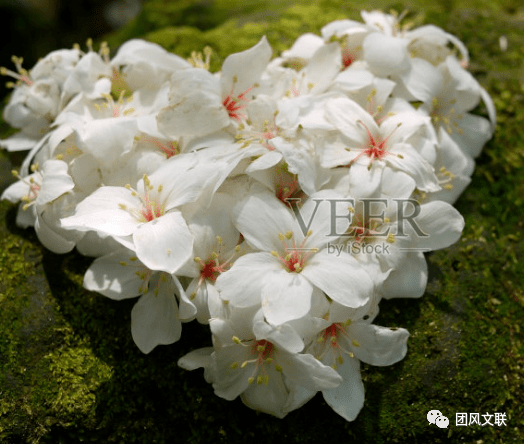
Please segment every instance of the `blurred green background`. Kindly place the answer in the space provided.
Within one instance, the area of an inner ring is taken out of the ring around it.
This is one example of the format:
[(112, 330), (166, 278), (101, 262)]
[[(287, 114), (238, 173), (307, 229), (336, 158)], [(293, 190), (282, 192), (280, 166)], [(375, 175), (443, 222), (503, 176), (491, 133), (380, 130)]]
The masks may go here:
[[(11, 2), (0, 3), (0, 8), (12, 7), (14, 18), (6, 22), (13, 38), (3, 46), (0, 64), (9, 66), (11, 53), (27, 58), (26, 68), (51, 50), (84, 42), (89, 36), (109, 41), (113, 55), (119, 44), (132, 37), (143, 37), (185, 57), (209, 44), (215, 52), (212, 68), (218, 69), (226, 55), (250, 47), (266, 34), (276, 55), (304, 32), (318, 32), (323, 25), (338, 18), (359, 19), (360, 9), (407, 10), (406, 20), (418, 25), (434, 24), (459, 37), (471, 51), (470, 71), (491, 94), (498, 112), (498, 129), (478, 160), (473, 182), (456, 204), (467, 223), (461, 241), (451, 248), (427, 255), (431, 273), (426, 293), (421, 299), (382, 301), (377, 325), (405, 327), (411, 332), (406, 359), (393, 366), (381, 368), (362, 365), (367, 402), (355, 422), (348, 423), (332, 411), (320, 395), (282, 420), (251, 411), (238, 400), (229, 402), (215, 396), (199, 370), (189, 373), (176, 367), (177, 360), (192, 349), (210, 345), (209, 329), (194, 322), (184, 325), (181, 342), (141, 355), (130, 335), (130, 312), (135, 301), (116, 302), (82, 289), (82, 277), (91, 260), (74, 253), (58, 256), (42, 249), (33, 231), (15, 227), (16, 205), (0, 202), (0, 443), (244, 443), (271, 442), (310, 443), (329, 442), (396, 443), (519, 443), (524, 441), (524, 348), (523, 344), (524, 294), (523, 240), (524, 166), (524, 8), (521, 1), (452, 0), (391, 2), (367, 1), (143, 1), (138, 15), (121, 28), (124, 20), (111, 22), (103, 8), (110, 2), (56, 2), (53, 13), (46, 15), (42, 10), (13, 8)], [(507, 413), (507, 426), (455, 426), (455, 413)], [(20, 164), (23, 156), (0, 152), (0, 191), (13, 181), (10, 170)], [(451, 420), (447, 430), (427, 424), (426, 413), (436, 408)], [(131, 18), (130, 5), (119, 14)], [(4, 135), (8, 128), (2, 121), (1, 130)]]

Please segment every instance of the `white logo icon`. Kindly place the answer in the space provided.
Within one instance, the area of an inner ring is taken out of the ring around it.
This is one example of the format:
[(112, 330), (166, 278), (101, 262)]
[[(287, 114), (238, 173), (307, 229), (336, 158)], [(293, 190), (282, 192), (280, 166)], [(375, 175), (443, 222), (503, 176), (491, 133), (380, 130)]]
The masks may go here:
[(447, 417), (443, 416), (441, 412), (438, 410), (430, 410), (427, 415), (427, 419), (430, 424), (434, 424), (438, 426), (440, 428), (447, 428), (449, 424), (449, 420)]

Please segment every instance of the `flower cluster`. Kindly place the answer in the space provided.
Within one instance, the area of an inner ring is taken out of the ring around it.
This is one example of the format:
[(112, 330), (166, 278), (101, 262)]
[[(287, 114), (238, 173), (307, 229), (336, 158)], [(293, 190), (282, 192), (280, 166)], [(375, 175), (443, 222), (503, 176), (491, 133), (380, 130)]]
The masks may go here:
[[(27, 72), (16, 57), (17, 74), (2, 67), (2, 73), (18, 79), (4, 114), (5, 120), (21, 131), (1, 142), (8, 150), (31, 149), (15, 182), (1, 198), (21, 203), (16, 222), (23, 227), (33, 226), (42, 244), (57, 254), (76, 250), (96, 258), (85, 274), (84, 287), (113, 299), (138, 298), (131, 312), (131, 335), (141, 351), (148, 354), (157, 345), (174, 343), (181, 338), (182, 323), (195, 320), (210, 327), (214, 346), (195, 350), (178, 361), (183, 369), (203, 368), (217, 395), (231, 401), (239, 396), (250, 407), (282, 418), (321, 391), (326, 402), (347, 421), (354, 420), (364, 403), (364, 388), (360, 375), (360, 362), (386, 367), (404, 358), (407, 351), (408, 330), (373, 325), (381, 298), (422, 297), (428, 280), (424, 252), (448, 247), (459, 239), (465, 221), (452, 205), (470, 181), (475, 158), (494, 130), (495, 112), (489, 96), (467, 71), (468, 51), (457, 38), (432, 25), (409, 29), (395, 15), (362, 11), (363, 22), (340, 20), (325, 25), (320, 36), (306, 33), (276, 59), (265, 36), (253, 47), (225, 58), (220, 73), (209, 72), (210, 47), (186, 60), (140, 39), (126, 42), (111, 59), (108, 47), (54, 51)], [(489, 118), (478, 115), (481, 101)]]

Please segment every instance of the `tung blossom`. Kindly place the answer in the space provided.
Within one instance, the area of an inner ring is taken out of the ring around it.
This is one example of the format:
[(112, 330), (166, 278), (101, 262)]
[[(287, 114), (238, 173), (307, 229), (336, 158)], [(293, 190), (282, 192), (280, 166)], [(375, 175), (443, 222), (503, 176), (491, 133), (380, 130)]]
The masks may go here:
[(315, 289), (323, 291), (331, 298), (346, 306), (359, 307), (369, 299), (373, 290), (373, 283), (367, 274), (350, 255), (343, 255), (336, 258), (327, 253), (326, 246), (328, 241), (336, 241), (337, 236), (329, 236), (331, 228), (328, 197), (339, 198), (337, 194), (320, 192), (313, 196), (300, 208), (309, 224), (304, 232), (298, 220), (283, 203), (270, 194), (252, 195), (236, 205), (234, 219), (239, 230), (250, 245), (260, 251), (244, 255), (236, 260), (232, 268), (218, 277), (217, 284), (221, 298), (238, 307), (248, 307), (260, 304), (268, 322), (276, 325), (305, 316), (310, 310)]

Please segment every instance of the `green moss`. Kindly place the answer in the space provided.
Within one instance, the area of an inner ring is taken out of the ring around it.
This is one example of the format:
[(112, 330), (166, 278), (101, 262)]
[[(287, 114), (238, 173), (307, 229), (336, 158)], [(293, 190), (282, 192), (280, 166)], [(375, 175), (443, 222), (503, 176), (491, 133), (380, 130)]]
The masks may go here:
[[(524, 61), (524, 10), (519, 2), (474, 1), (436, 2), (392, 2), (383, 9), (409, 10), (407, 19), (418, 25), (433, 23), (462, 39), (471, 51), (471, 71), (493, 96), (500, 126), (480, 157), (472, 183), (456, 205), (467, 221), (462, 240), (451, 248), (429, 254), (430, 282), (422, 299), (382, 301), (377, 325), (406, 327), (411, 333), (407, 358), (394, 366), (383, 368), (362, 365), (366, 391), (366, 403), (356, 421), (348, 423), (331, 411), (320, 395), (282, 420), (248, 410), (239, 400), (229, 402), (216, 397), (200, 371), (186, 372), (176, 367), (176, 361), (191, 349), (211, 345), (207, 328), (191, 323), (184, 325), (181, 343), (157, 348), (147, 356), (139, 353), (130, 336), (130, 314), (134, 301), (115, 302), (81, 289), (82, 276), (90, 261), (74, 253), (59, 257), (41, 249), (33, 231), (15, 228), (16, 207), (3, 201), (0, 207), (0, 442), (50, 442), (118, 442), (221, 442), (234, 443), (285, 440), (292, 443), (357, 440), (372, 443), (465, 442), (504, 443), (521, 441), (524, 422), (524, 350), (521, 321), (524, 317), (523, 229), (524, 163)], [(254, 46), (265, 33), (276, 55), (304, 31), (318, 32), (325, 23), (338, 18), (359, 19), (359, 8), (372, 9), (384, 4), (378, 1), (263, 2), (247, 1), (233, 14), (238, 2), (221, 0), (213, 2), (145, 2), (142, 14), (126, 28), (108, 39), (114, 48), (125, 39), (142, 36), (186, 57), (208, 45), (214, 49), (212, 70), (218, 70), (228, 54)], [(455, 413), (507, 413), (506, 427), (455, 427)], [(451, 420), (447, 431), (427, 424), (426, 413), (437, 408)], [(0, 154), (3, 187), (7, 185), (11, 163), (20, 164), (20, 156)], [(498, 40), (503, 33), (509, 41), (507, 51), (500, 51)]]

